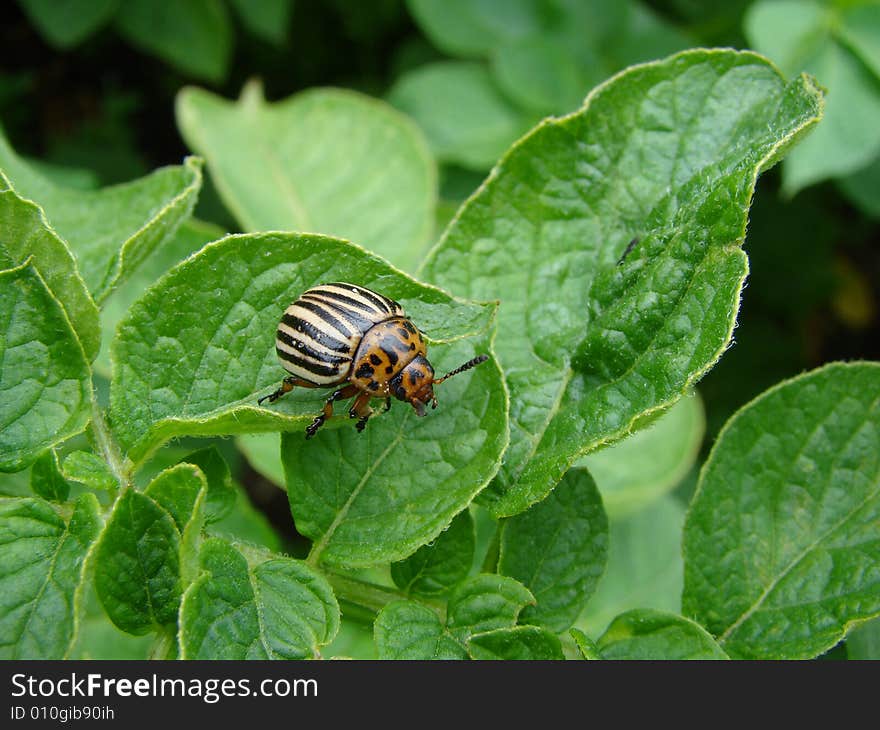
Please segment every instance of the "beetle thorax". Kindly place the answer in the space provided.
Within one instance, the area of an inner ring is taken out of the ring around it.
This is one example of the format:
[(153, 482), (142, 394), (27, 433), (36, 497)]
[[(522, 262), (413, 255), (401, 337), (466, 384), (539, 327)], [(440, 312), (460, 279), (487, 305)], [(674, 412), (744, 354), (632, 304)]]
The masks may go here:
[(365, 332), (356, 351), (348, 380), (362, 390), (372, 393), (377, 397), (400, 397), (391, 384), (417, 357), (425, 362), (426, 345), (418, 330), (407, 317), (395, 317), (375, 325)]

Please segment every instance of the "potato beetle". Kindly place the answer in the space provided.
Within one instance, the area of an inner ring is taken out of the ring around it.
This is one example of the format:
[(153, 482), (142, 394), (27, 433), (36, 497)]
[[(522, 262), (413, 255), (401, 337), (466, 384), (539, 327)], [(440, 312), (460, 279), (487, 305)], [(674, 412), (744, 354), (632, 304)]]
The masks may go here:
[(267, 399), (271, 404), (295, 387), (316, 388), (342, 385), (327, 398), (322, 411), (306, 429), (306, 438), (311, 438), (332, 414), (334, 402), (354, 397), (348, 416), (358, 419), (356, 426), (360, 433), (374, 412), (369, 402), (374, 398), (384, 398), (384, 412), (390, 409), (392, 396), (410, 404), (418, 416), (425, 416), (427, 402), (437, 408), (434, 386), (487, 360), (487, 355), (477, 356), (438, 379), (434, 379), (434, 370), (427, 358), (427, 347), (421, 333), (396, 301), (361, 286), (336, 282), (316, 286), (307, 290), (285, 310), (276, 332), (276, 352), (283, 368), (291, 373), (276, 391), (258, 400), (258, 405)]

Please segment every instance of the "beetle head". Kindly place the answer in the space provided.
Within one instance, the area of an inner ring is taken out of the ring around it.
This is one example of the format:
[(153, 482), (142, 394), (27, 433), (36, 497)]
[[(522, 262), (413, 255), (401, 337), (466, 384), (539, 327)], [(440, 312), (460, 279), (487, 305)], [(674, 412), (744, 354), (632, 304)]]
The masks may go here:
[(479, 355), (438, 379), (434, 379), (434, 369), (424, 356), (419, 355), (404, 367), (389, 383), (391, 392), (396, 398), (411, 404), (418, 416), (426, 416), (426, 403), (431, 402), (432, 409), (437, 407), (437, 402), (433, 388), (447, 379), (472, 368), (487, 360), (488, 355)]
[(433, 407), (436, 407), (436, 400), (433, 393), (434, 373), (433, 367), (424, 356), (419, 355), (406, 365), (389, 383), (391, 393), (400, 400), (411, 404), (418, 416), (426, 416), (426, 403), (431, 402)]

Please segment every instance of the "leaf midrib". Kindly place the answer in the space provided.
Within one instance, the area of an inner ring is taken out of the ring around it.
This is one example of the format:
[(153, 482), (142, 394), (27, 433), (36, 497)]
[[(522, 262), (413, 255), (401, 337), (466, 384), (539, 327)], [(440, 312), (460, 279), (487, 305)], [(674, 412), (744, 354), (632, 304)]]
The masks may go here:
[[(784, 569), (772, 580), (761, 594), (718, 638), (718, 643), (723, 645), (742, 624), (758, 611), (773, 591), (777, 588), (781, 581), (785, 578), (796, 568), (798, 564), (822, 543), (831, 538), (835, 532), (872, 501), (878, 499), (878, 495), (875, 491), (870, 493), (858, 504), (827, 530), (821, 534), (794, 557)], [(807, 605), (806, 603), (792, 604), (793, 605)]]
[(345, 518), (354, 502), (373, 474), (387, 457), (399, 444), (403, 437), (403, 429), (402, 424), (397, 435), (383, 451), (373, 462), (365, 472), (356, 486), (340, 509), (327, 529), (314, 544), (306, 561), (310, 566), (316, 566), (320, 560), (322, 554), (336, 530)]

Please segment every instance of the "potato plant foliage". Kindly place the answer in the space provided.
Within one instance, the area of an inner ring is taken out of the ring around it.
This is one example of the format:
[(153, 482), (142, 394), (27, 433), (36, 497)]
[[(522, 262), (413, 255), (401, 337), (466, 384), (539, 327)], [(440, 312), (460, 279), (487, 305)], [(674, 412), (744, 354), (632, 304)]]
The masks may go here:
[[(486, 178), (436, 236), (436, 168), (428, 142), (413, 121), (381, 100), (325, 88), (270, 104), (251, 83), (235, 104), (199, 88), (181, 90), (175, 107), (181, 133), (196, 156), (126, 184), (86, 191), (62, 186), (0, 139), (0, 649), (1, 658), (134, 657), (293, 659), (345, 656), (366, 639), (378, 658), (445, 659), (810, 658), (823, 653), (880, 611), (880, 362), (834, 363), (778, 384), (733, 415), (710, 451), (686, 514), (663, 500), (696, 462), (705, 420), (694, 387), (730, 347), (749, 266), (743, 247), (757, 177), (784, 157), (823, 116), (823, 92), (810, 75), (783, 74), (759, 54), (727, 50), (692, 50), (629, 68), (595, 87), (576, 112), (543, 120), (506, 150)], [(490, 361), (438, 388), (439, 407), (421, 419), (399, 402), (358, 433), (342, 408), (310, 441), (303, 434), (327, 393), (298, 388), (274, 404), (256, 404), (284, 377), (274, 352), (275, 327), (283, 309), (307, 287), (347, 280), (395, 298), (425, 333), (438, 374), (484, 352)], [(267, 527), (237, 482), (236, 446), (286, 494), (299, 543)], [(204, 166), (241, 231), (227, 235), (192, 218)], [(627, 567), (627, 547), (648, 532), (656, 565), (645, 574)], [(671, 510), (674, 532), (646, 524), (638, 509), (649, 503)], [(642, 600), (636, 585), (665, 579), (665, 597)], [(133, 12), (116, 21), (122, 34), (136, 34), (140, 18)], [(412, 3), (425, 23), (434, 18), (434, 3)], [(510, 51), (504, 78), (517, 86), (516, 56)], [(201, 71), (207, 79), (224, 72), (219, 60)], [(76, 42), (60, 28), (46, 27), (64, 43)], [(153, 53), (174, 53), (157, 37)]]

